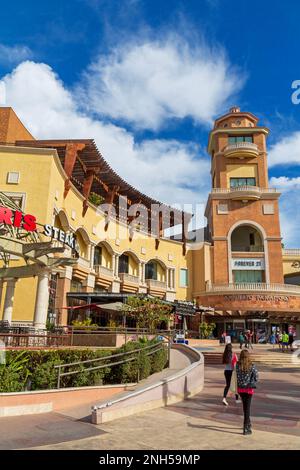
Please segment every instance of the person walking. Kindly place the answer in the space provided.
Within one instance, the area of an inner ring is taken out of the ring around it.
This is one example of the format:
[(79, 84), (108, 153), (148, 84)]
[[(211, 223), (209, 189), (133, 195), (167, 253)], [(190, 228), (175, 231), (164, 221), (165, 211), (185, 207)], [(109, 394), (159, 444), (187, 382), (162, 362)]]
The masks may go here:
[(253, 351), (252, 339), (253, 341), (253, 332), (250, 330), (248, 330), (247, 333), (247, 344), (248, 346), (246, 347), (250, 348), (250, 346)]
[(279, 349), (282, 348), (282, 341), (283, 333), (282, 335), (281, 331), (279, 331), (278, 336), (278, 341)]
[(245, 343), (245, 338), (243, 332), (240, 332), (239, 337), (240, 350), (241, 348), (242, 350), (242, 348)]
[(252, 362), (250, 354), (248, 350), (243, 350), (240, 355), (240, 358), (236, 365), (237, 383), (237, 390), (241, 398), (243, 405), (244, 420), (243, 429), (243, 434), (246, 435), (252, 434), (252, 429), (250, 417), (251, 413), (251, 407), (252, 397), (258, 381), (258, 372), (255, 365)]
[[(223, 394), (223, 404), (228, 407), (227, 396), (227, 395), (231, 385), (232, 376), (235, 369), (235, 366), (237, 362), (237, 356), (232, 350), (232, 344), (231, 343), (227, 344), (224, 350), (222, 362), (225, 366), (224, 373), (226, 383)], [(236, 403), (240, 403), (239, 397), (237, 393), (235, 393)]]
[(288, 334), (289, 342), (288, 340), (290, 350), (292, 350), (292, 345), (294, 341), (294, 335), (292, 330), (290, 330)]
[(282, 351), (284, 354), (284, 351), (288, 349), (289, 341), (289, 334), (288, 336), (287, 332), (284, 332), (282, 336)]
[(274, 349), (276, 342), (276, 337), (275, 332), (271, 332), (273, 333), (270, 335), (270, 344), (272, 344), (273, 348)]

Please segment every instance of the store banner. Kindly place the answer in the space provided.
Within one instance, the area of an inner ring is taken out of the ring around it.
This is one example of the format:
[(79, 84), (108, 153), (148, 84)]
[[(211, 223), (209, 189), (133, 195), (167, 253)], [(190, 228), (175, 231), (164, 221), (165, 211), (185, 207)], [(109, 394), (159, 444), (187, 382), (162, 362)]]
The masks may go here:
[(231, 263), (233, 271), (234, 270), (264, 270), (265, 268), (265, 262), (264, 258), (233, 258)]

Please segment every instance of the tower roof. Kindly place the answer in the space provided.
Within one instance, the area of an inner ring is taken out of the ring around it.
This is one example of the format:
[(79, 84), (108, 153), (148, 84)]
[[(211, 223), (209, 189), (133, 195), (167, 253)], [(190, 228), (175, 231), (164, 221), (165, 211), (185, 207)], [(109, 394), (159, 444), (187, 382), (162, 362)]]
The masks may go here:
[(20, 120), (14, 111), (11, 107), (0, 107), (0, 143), (15, 143), (16, 140), (34, 140), (34, 138), (26, 128)]

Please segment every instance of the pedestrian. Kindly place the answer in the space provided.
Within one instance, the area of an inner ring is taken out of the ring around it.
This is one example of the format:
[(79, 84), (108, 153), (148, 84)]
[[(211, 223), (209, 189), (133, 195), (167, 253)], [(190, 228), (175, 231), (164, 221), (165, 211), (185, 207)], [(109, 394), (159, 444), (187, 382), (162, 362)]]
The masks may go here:
[(282, 335), (281, 331), (279, 331), (278, 336), (278, 344), (280, 349), (282, 346), (282, 341), (283, 333)]
[(243, 350), (240, 355), (240, 359), (236, 365), (237, 383), (237, 390), (241, 398), (243, 405), (244, 420), (243, 429), (243, 434), (245, 435), (252, 434), (250, 415), (251, 413), (251, 407), (252, 397), (258, 381), (258, 372), (255, 365), (252, 362), (251, 357), (248, 350)]
[(292, 345), (294, 341), (294, 335), (292, 330), (290, 330), (288, 334), (289, 339), (288, 343), (290, 348), (291, 351), (292, 349)]
[(276, 342), (276, 336), (274, 332), (272, 332), (272, 334), (270, 336), (270, 344), (274, 345), (273, 346), (273, 350), (274, 349)]
[[(237, 363), (237, 356), (232, 350), (232, 344), (230, 343), (226, 345), (224, 350), (222, 363), (225, 365), (224, 373), (226, 384), (223, 394), (223, 404), (228, 407), (228, 403), (226, 399), (229, 389), (231, 385), (231, 382), (236, 363)], [(239, 397), (237, 393), (235, 393), (236, 403), (240, 403)]]
[(245, 338), (243, 332), (240, 332), (239, 337), (240, 350), (241, 349), (242, 349), (243, 344), (245, 344)]
[(282, 351), (284, 354), (284, 351), (288, 349), (289, 341), (289, 336), (285, 331), (284, 334), (282, 336)]
[(250, 330), (248, 330), (247, 335), (247, 339), (248, 349), (250, 346), (253, 351), (252, 338), (253, 340), (253, 332)]

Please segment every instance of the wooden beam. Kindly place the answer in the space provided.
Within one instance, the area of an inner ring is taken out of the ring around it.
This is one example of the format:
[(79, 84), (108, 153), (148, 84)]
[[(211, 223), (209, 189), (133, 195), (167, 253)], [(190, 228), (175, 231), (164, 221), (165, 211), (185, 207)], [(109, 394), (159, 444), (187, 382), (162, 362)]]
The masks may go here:
[(64, 199), (67, 195), (71, 186), (71, 178), (76, 161), (77, 156), (77, 152), (82, 150), (85, 148), (85, 144), (81, 143), (67, 143), (66, 146), (64, 165), (64, 171), (65, 171), (67, 175), (67, 179), (65, 182)]

